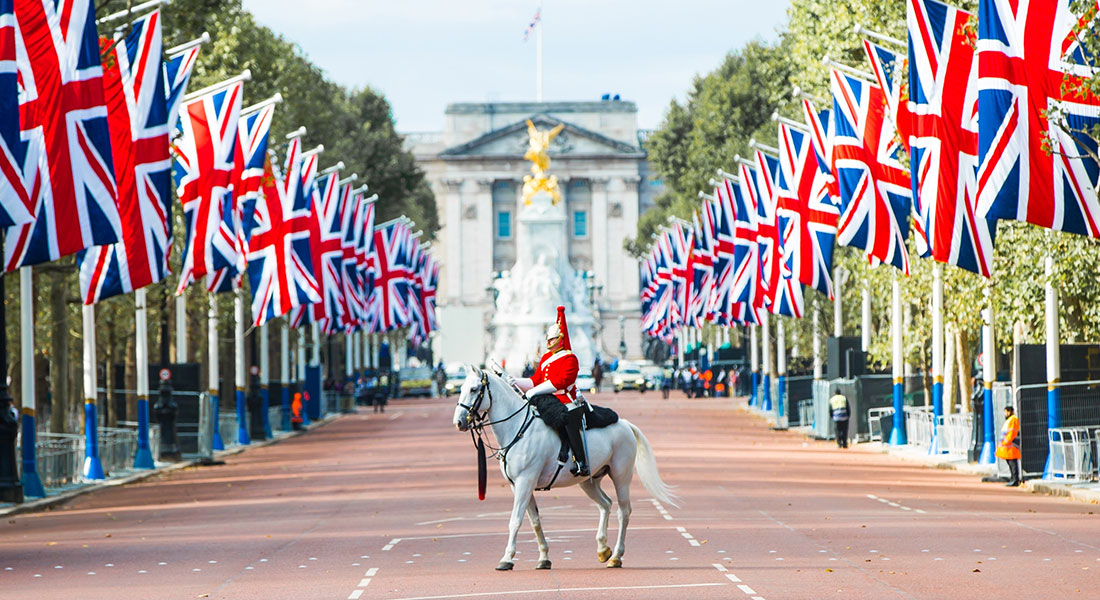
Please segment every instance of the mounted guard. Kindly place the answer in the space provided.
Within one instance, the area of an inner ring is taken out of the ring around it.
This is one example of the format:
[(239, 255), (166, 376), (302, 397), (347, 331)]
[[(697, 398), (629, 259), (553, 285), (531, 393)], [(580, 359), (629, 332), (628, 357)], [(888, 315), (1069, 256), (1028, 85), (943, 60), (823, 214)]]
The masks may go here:
[(578, 359), (571, 349), (563, 306), (557, 306), (557, 322), (548, 328), (546, 336), (547, 351), (542, 357), (535, 373), (531, 378), (515, 379), (515, 384), (524, 394), (524, 398), (537, 408), (549, 425), (556, 426), (563, 438), (568, 440), (574, 463), (570, 470), (574, 476), (589, 477), (590, 472), (585, 441), (585, 415), (589, 408), (583, 397), (578, 396), (576, 382), (579, 369)]

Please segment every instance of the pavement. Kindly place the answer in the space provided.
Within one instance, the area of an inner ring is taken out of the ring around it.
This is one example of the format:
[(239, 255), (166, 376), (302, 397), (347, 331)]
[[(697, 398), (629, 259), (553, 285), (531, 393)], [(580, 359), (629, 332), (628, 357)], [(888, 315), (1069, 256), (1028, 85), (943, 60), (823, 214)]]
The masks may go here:
[(1090, 505), (980, 482), (974, 475), (896, 459), (888, 454), (842, 449), (792, 432), (772, 432), (764, 420), (743, 410), (744, 400), (661, 398), (656, 394), (597, 394), (593, 401), (610, 406), (647, 433), (665, 481), (675, 486), (680, 506), (661, 505), (635, 481), (624, 569), (606, 569), (595, 557), (596, 508), (576, 487), (540, 493), (537, 498), (551, 546), (552, 571), (534, 571), (537, 552), (528, 524), (522, 528), (515, 572), (493, 571), (504, 548), (511, 496), (504, 478), (490, 465), (487, 500), (477, 502), (475, 453), (468, 437), (450, 425), (455, 399), (397, 400), (384, 412), (343, 416), (312, 432), (226, 457), (224, 466), (189, 466), (126, 485), (99, 489), (43, 511), (7, 517), (0, 525), (0, 586), (6, 598), (197, 598), (256, 599), (302, 598), (432, 600), (451, 598), (745, 598), (749, 600), (792, 598), (1090, 598), (1100, 586), (1092, 570), (1100, 569), (1100, 521)]

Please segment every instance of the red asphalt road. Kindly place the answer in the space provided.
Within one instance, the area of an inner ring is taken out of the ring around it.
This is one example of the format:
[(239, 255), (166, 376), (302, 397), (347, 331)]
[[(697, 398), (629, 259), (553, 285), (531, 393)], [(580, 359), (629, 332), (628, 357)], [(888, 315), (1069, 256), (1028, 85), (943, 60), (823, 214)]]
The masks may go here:
[(575, 487), (537, 494), (554, 566), (552, 571), (534, 571), (537, 549), (527, 522), (521, 531), (515, 572), (493, 571), (504, 549), (511, 495), (501, 474), (490, 464), (488, 500), (477, 502), (475, 456), (468, 437), (451, 426), (454, 399), (395, 400), (384, 415), (347, 416), (302, 436), (230, 457), (224, 466), (193, 468), (134, 484), (85, 495), (51, 511), (11, 517), (0, 530), (0, 593), (5, 599), (192, 598), (258, 599), (582, 598), (796, 598), (1096, 598), (1100, 565), (1100, 523), (1093, 506), (979, 483), (974, 476), (925, 468), (880, 454), (838, 450), (831, 444), (768, 430), (762, 420), (742, 410), (743, 401), (695, 400), (623, 393), (597, 397), (643, 429), (654, 448), (664, 479), (677, 487), (681, 508), (656, 505), (638, 481), (633, 484), (633, 511), (623, 569), (606, 569), (595, 558), (596, 507)]

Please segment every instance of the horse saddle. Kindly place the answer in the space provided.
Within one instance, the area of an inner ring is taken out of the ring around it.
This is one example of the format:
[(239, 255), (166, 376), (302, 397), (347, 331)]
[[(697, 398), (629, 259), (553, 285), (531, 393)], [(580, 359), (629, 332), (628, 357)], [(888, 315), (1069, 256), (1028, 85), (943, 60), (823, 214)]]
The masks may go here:
[[(556, 397), (550, 394), (542, 394), (530, 399), (531, 404), (535, 407), (538, 415), (546, 424), (556, 431), (563, 429), (566, 424), (566, 406), (559, 401)], [(609, 426), (617, 422), (619, 418), (616, 412), (606, 407), (589, 404), (590, 408), (585, 417), (586, 430), (596, 429)]]

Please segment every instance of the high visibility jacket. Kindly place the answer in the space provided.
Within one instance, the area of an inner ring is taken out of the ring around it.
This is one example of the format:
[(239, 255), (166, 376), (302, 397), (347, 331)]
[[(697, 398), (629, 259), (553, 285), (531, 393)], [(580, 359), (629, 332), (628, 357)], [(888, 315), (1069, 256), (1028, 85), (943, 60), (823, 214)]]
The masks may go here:
[(831, 397), (829, 401), (831, 410), (832, 420), (835, 421), (842, 421), (849, 420), (850, 416), (849, 409), (849, 404), (846, 397), (838, 393)]
[(994, 454), (999, 458), (1007, 460), (1017, 459), (1021, 458), (1019, 435), (1020, 428), (1018, 419), (1016, 415), (1011, 415), (1004, 423), (1001, 430), (1002, 436)]
[(539, 366), (531, 380), (535, 386), (549, 380), (556, 389), (562, 392), (554, 394), (557, 399), (564, 404), (568, 404), (575, 400), (577, 391), (575, 383), (578, 375), (579, 365), (576, 355), (571, 350), (562, 350), (555, 353), (547, 353), (541, 358)]
[(301, 393), (294, 393), (291, 407), (292, 413), (291, 422), (295, 423), (299, 423), (303, 422), (302, 413), (302, 408), (303, 408), (301, 399), (302, 397)]

